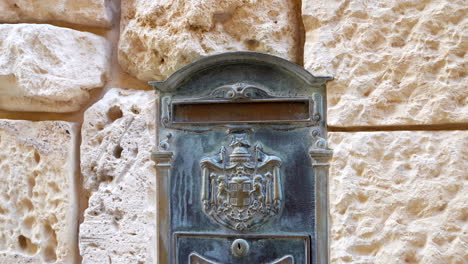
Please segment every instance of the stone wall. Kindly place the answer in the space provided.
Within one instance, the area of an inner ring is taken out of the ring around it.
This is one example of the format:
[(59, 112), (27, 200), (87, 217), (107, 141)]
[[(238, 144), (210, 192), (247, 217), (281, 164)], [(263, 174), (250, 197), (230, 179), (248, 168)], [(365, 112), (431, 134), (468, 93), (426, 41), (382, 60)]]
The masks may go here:
[(42, 1), (20, 0), (0, 0), (0, 172), (0, 263), (155, 263), (155, 171), (150, 156), (155, 128), (153, 112), (155, 98), (146, 81), (164, 79), (178, 69), (200, 57), (227, 51), (247, 50), (270, 53), (300, 64), (315, 75), (333, 75), (336, 79), (327, 85), (329, 141), (335, 152), (330, 169), (330, 263), (468, 263), (468, 88), (466, 52), (468, 48), (468, 8), (463, 0), (383, 1), (349, 0), (200, 0), (173, 1), (125, 0), (54, 0)]

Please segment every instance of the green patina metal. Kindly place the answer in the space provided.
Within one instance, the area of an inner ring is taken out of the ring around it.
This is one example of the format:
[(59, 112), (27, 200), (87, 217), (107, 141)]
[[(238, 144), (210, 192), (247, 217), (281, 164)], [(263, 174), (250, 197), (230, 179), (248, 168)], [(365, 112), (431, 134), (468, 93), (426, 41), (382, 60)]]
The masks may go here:
[(157, 125), (156, 141), (158, 145), (153, 154), (157, 169), (157, 263), (309, 263), (324, 264), (328, 262), (328, 162), (333, 152), (327, 148), (326, 133), (326, 83), (332, 77), (315, 77), (301, 67), (278, 57), (254, 52), (232, 52), (206, 57), (179, 70), (163, 82), (150, 82), (157, 92), (158, 102), (156, 111)]

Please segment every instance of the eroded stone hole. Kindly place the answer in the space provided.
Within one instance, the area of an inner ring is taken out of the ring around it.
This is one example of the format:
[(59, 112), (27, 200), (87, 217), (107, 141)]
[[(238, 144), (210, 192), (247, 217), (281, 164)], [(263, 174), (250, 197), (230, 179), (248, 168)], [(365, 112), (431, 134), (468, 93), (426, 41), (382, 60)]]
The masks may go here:
[(122, 117), (123, 115), (123, 113), (120, 107), (116, 105), (110, 108), (107, 113), (108, 118), (112, 121), (114, 121)]
[(91, 165), (91, 171), (95, 173), (97, 172), (97, 165), (94, 161)]
[(119, 158), (121, 158), (121, 156), (123, 149), (120, 145), (117, 145), (114, 150), (114, 154), (113, 152), (114, 157)]
[(36, 163), (39, 163), (41, 159), (40, 155), (35, 149), (34, 154), (34, 159)]
[(134, 114), (140, 114), (140, 110), (137, 108), (139, 107), (133, 106), (132, 105), (131, 110)]
[(30, 239), (22, 235), (21, 234), (18, 238), (18, 242), (19, 246), (23, 252), (27, 253), (28, 255), (32, 255), (36, 253), (38, 249), (38, 245), (34, 243), (32, 243)]
[(57, 243), (57, 238), (55, 230), (53, 229), (49, 223), (45, 223), (43, 227), (43, 237), (48, 238), (47, 243), (47, 245), (43, 251), (43, 257), (46, 262), (55, 262), (57, 259), (56, 251)]
[(24, 215), (25, 214), (28, 212), (32, 211), (34, 209), (34, 205), (32, 204), (31, 200), (27, 198), (24, 198), (18, 202), (17, 203), (17, 212), (18, 212)]
[(104, 125), (100, 123), (97, 123), (99, 124), (95, 124), (97, 125), (95, 126), (98, 131), (99, 129), (99, 131), (104, 129)]
[(45, 248), (43, 253), (44, 259), (47, 262), (52, 263), (50, 262), (55, 262), (57, 259), (56, 253), (54, 248), (50, 247), (46, 247), (48, 248)]
[(114, 215), (114, 219), (117, 223), (118, 222), (123, 219), (123, 216), (125, 214), (121, 211), (117, 209), (117, 211), (116, 209), (113, 213)]
[(48, 185), (54, 192), (59, 193), (60, 191), (60, 189), (58, 185), (54, 182), (49, 182), (47, 183)]
[(28, 196), (31, 197), (32, 195), (33, 190), (36, 184), (36, 181), (34, 176), (30, 176), (27, 181), (28, 181)]
[(28, 230), (31, 230), (35, 222), (35, 218), (30, 216), (31, 217), (28, 217), (24, 220), (22, 225), (23, 225), (24, 228)]
[(258, 48), (260, 44), (260, 42), (254, 39), (249, 39), (244, 41), (245, 44), (249, 50), (254, 50)]
[(99, 177), (99, 181), (102, 182), (112, 182), (114, 178), (112, 176), (106, 175), (102, 175)]
[(21, 235), (18, 237), (18, 241), (20, 248), (24, 250), (24, 248), (25, 250), (27, 246), (26, 237), (25, 237), (22, 235)]

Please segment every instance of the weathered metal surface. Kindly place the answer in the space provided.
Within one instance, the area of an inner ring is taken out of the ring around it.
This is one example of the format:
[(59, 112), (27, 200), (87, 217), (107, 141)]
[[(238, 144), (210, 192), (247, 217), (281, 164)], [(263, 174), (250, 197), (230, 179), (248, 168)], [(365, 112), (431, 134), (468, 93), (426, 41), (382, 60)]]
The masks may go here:
[(158, 224), (157, 233), (157, 263), (328, 263), (328, 238), (327, 234), (328, 210), (328, 162), (332, 152), (327, 148), (325, 118), (325, 84), (329, 77), (315, 77), (300, 67), (277, 57), (251, 52), (238, 52), (216, 55), (202, 59), (180, 70), (163, 82), (150, 82), (158, 92), (159, 102), (156, 113), (158, 127), (156, 138), (159, 143), (153, 154), (157, 168)]
[(253, 230), (278, 214), (282, 207), (282, 188), (280, 171), (281, 159), (276, 156), (266, 154), (261, 144), (257, 143), (252, 149), (245, 133), (232, 133), (232, 139), (228, 149), (222, 145), (217, 155), (203, 158), (200, 162), (202, 170), (202, 181), (201, 200), (205, 214), (215, 222), (236, 231), (242, 231)]

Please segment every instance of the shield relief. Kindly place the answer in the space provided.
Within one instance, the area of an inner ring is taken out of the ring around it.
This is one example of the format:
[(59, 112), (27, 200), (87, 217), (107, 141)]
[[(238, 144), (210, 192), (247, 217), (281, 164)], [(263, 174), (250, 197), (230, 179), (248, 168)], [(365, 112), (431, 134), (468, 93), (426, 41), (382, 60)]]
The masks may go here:
[(252, 230), (266, 222), (280, 212), (282, 205), (282, 188), (280, 171), (281, 159), (277, 156), (265, 153), (261, 144), (257, 144), (252, 148), (245, 133), (233, 133), (228, 148), (222, 146), (216, 155), (203, 158), (200, 163), (202, 171), (202, 192), (201, 199), (204, 206), (204, 212), (211, 220), (225, 227), (238, 231)]

